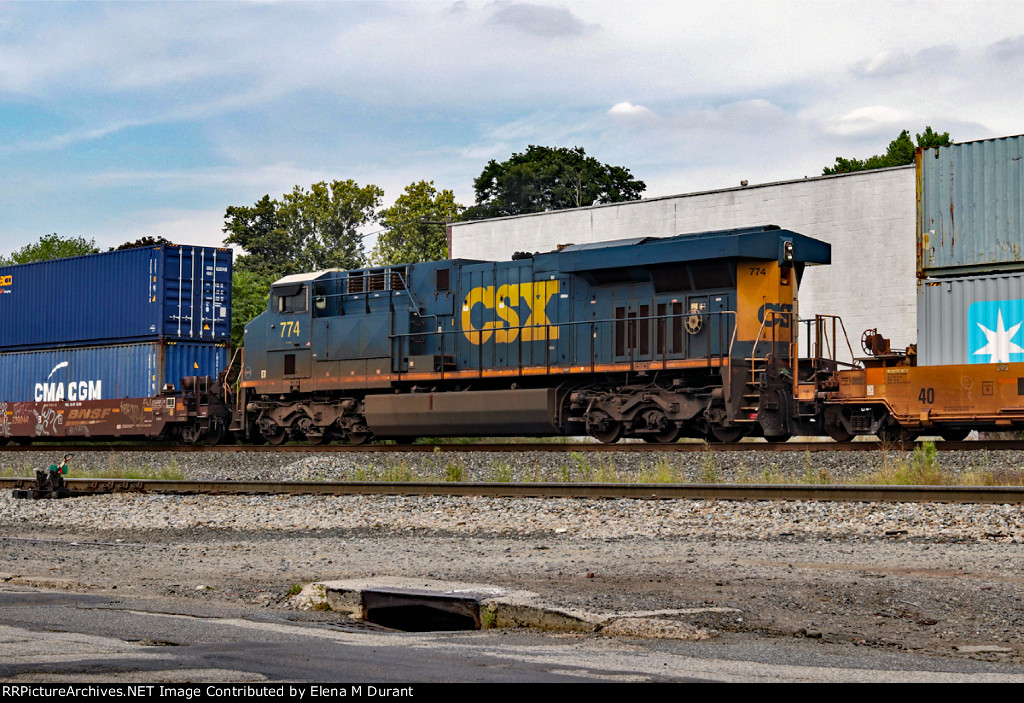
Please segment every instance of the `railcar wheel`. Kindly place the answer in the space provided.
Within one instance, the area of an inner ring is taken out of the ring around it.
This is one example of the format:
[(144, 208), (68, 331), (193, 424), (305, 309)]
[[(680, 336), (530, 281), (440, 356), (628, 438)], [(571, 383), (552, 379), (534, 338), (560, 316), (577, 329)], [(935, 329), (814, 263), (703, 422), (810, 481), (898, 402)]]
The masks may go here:
[(854, 437), (853, 433), (849, 432), (842, 424), (826, 424), (825, 427), (826, 432), (831, 439), (840, 443), (845, 443), (851, 441)]
[(325, 433), (317, 435), (306, 435), (306, 439), (309, 444), (315, 446), (326, 444), (329, 442), (329, 436)]
[(878, 436), (881, 441), (891, 443), (909, 443), (915, 441), (919, 434), (917, 431), (902, 427), (895, 423), (883, 426), (878, 432)]
[(944, 441), (956, 442), (959, 441), (964, 441), (970, 433), (970, 429), (943, 429), (939, 434)]
[(788, 434), (772, 435), (765, 435), (764, 438), (767, 442), (776, 443), (784, 443), (789, 441), (792, 437), (792, 435), (787, 433)]
[(219, 444), (224, 440), (225, 434), (225, 428), (223, 424), (218, 422), (209, 428), (205, 437), (205, 443), (209, 446), (214, 446)]
[(739, 426), (728, 427), (718, 426), (713, 426), (710, 431), (711, 441), (718, 443), (733, 443), (739, 441), (746, 433), (746, 428)]
[(834, 407), (830, 407), (825, 410), (822, 423), (826, 432), (831, 439), (837, 442), (844, 443), (851, 441), (855, 435), (844, 426), (841, 409)]

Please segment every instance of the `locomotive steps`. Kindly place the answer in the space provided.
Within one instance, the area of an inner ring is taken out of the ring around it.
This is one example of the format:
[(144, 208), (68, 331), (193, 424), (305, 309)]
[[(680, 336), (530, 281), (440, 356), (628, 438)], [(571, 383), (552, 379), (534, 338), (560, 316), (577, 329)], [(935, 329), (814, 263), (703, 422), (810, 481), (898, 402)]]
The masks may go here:
[(414, 632), (455, 630), (530, 628), (557, 631), (600, 633), (604, 635), (685, 640), (703, 640), (716, 636), (717, 630), (692, 624), (692, 619), (705, 623), (738, 617), (742, 611), (732, 608), (714, 607), (611, 613), (602, 613), (557, 607), (541, 602), (535, 593), (486, 585), (399, 577), (307, 583), (291, 601), (298, 607), (346, 613), (354, 619), (398, 630)]

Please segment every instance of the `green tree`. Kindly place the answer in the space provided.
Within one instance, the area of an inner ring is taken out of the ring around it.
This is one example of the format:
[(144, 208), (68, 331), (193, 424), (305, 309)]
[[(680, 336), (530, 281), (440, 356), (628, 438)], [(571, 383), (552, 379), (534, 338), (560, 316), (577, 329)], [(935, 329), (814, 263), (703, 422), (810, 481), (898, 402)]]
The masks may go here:
[(51, 234), (45, 234), (34, 244), (27, 244), (7, 257), (0, 256), (0, 266), (9, 266), (15, 264), (26, 264), (32, 261), (48, 261), (52, 259), (62, 259), (72, 256), (80, 256), (84, 254), (94, 254), (99, 251), (94, 240), (81, 237), (63, 237), (55, 232)]
[[(835, 166), (823, 168), (823, 175), (830, 175), (905, 165), (914, 163), (915, 146), (907, 131), (903, 130), (897, 138), (891, 142), (885, 154), (873, 156), (865, 160), (850, 159), (837, 156)], [(917, 146), (924, 148), (939, 146), (948, 146), (953, 143), (948, 132), (939, 134), (933, 131), (931, 127), (927, 126), (923, 134), (917, 134)]]
[(268, 276), (256, 271), (235, 268), (232, 279), (232, 325), (231, 329), (232, 343), (236, 348), (244, 345), (244, 328), (247, 323), (267, 309), (270, 287), (277, 276)]
[(475, 182), (476, 204), (464, 213), (467, 218), (495, 217), (545, 211), (639, 199), (646, 186), (644, 182), (634, 179), (628, 169), (601, 163), (592, 157), (587, 157), (582, 147), (556, 148), (530, 145), (524, 153), (514, 153), (510, 159), (500, 163), (491, 159)]
[(353, 269), (365, 264), (365, 251), (359, 229), (377, 220), (376, 209), (380, 204), (384, 191), (375, 185), (360, 186), (351, 180), (315, 183), (308, 192), (297, 186), (283, 197), (278, 209), (280, 224), (286, 235), (298, 248), (296, 263), (301, 271), (314, 271), (329, 268)]
[(123, 243), (116, 247), (110, 247), (107, 251), (112, 251), (164, 245), (174, 244), (162, 236), (153, 237), (147, 235), (133, 241)]
[(408, 185), (392, 206), (381, 211), (379, 220), (386, 229), (379, 236), (369, 259), (376, 265), (387, 265), (441, 260), (447, 257), (447, 243), (446, 222), (458, 220), (465, 208), (456, 202), (452, 190), (437, 191), (433, 182), (421, 181)]
[(236, 245), (246, 252), (235, 259), (235, 270), (259, 272), (266, 276), (277, 276), (299, 272), (298, 251), (300, 243), (290, 238), (284, 228), (279, 213), (280, 203), (265, 195), (251, 207), (233, 206), (227, 208), (223, 230), (227, 235), (224, 240), (224, 245)]

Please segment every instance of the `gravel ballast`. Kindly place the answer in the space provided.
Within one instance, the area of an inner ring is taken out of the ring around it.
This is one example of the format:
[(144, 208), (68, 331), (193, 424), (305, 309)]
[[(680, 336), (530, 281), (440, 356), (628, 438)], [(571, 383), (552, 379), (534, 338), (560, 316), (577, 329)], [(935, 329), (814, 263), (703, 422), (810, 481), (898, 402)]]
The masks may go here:
[[(1024, 507), (1001, 505), (609, 500), (351, 496), (155, 496), (124, 494), (58, 501), (29, 501), (0, 495), (0, 578), (8, 582), (239, 601), (275, 608), (294, 607), (287, 594), (294, 584), (384, 576), (462, 581), (529, 590), (555, 605), (607, 612), (720, 608), (731, 614), (688, 623), (726, 637), (796, 637), (1001, 661), (1024, 662)], [(723, 452), (570, 455), (555, 453), (314, 454), (236, 453), (158, 454), (81, 451), (72, 460), (72, 478), (86, 468), (164, 466), (189, 479), (338, 480), (393, 462), (403, 471), (442, 477), (457, 462), (464, 480), (491, 480), (496, 465), (507, 480), (558, 480), (609, 462), (616, 476), (639, 475), (668, 460), (696, 482), (715, 464), (716, 478), (773, 471), (784, 476), (825, 469), (830, 476), (855, 476), (893, 459), (876, 452), (841, 453)], [(985, 460), (990, 468), (1017, 469), (1018, 452), (940, 452), (937, 459), (948, 471), (969, 470)], [(3, 466), (34, 468), (51, 460), (38, 453), (4, 452)]]

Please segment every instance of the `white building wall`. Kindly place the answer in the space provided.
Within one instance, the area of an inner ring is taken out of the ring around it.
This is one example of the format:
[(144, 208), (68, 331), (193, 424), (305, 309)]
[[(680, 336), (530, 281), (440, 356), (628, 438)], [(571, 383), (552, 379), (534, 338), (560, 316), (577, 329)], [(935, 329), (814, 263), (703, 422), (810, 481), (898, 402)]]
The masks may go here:
[(832, 266), (807, 267), (800, 291), (800, 317), (808, 318), (818, 314), (841, 315), (856, 356), (862, 356), (859, 341), (862, 331), (875, 327), (892, 341), (893, 349), (916, 343), (916, 198), (914, 166), (886, 169), (552, 212), (453, 224), (450, 257), (489, 260), (508, 260), (515, 251), (549, 251), (562, 244), (579, 244), (641, 236), (661, 236), (770, 224), (774, 224), (832, 244)]

